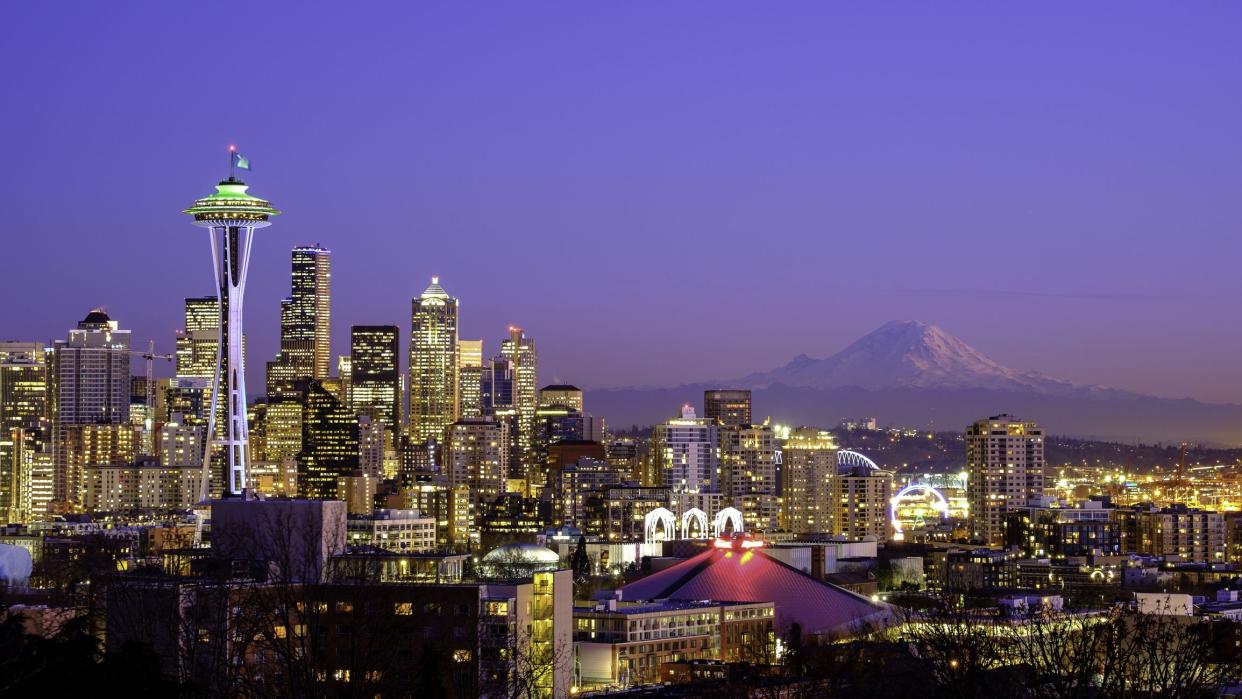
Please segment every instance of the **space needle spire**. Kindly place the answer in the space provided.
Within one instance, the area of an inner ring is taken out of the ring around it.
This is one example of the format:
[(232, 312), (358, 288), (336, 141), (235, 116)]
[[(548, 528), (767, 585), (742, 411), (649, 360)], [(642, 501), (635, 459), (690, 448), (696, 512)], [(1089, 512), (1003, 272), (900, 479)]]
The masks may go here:
[[(216, 192), (197, 200), (184, 213), (193, 216), (195, 225), (209, 230), (220, 317), (218, 351), (200, 490), (200, 500), (208, 500), (212, 455), (216, 448), (223, 449), (226, 463), (224, 493), (237, 495), (247, 488), (248, 454), (247, 406), (243, 358), (243, 301), (253, 237), (256, 229), (270, 226), (270, 217), (280, 213), (267, 201), (247, 193), (248, 186), (233, 175), (235, 168), (250, 170), (250, 162), (230, 146), (230, 176), (216, 185)], [(222, 417), (226, 421), (221, 431), (215, 422)]]

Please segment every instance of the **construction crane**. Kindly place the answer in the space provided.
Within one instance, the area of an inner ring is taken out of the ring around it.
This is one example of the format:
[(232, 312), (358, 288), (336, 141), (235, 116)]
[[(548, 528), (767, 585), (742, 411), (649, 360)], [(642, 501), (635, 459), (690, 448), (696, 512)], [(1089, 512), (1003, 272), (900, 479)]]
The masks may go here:
[(154, 407), (155, 391), (153, 375), (153, 361), (157, 359), (171, 361), (175, 359), (175, 354), (156, 354), (154, 341), (150, 340), (146, 351), (117, 348), (112, 348), (112, 350), (130, 355), (142, 357), (145, 361), (145, 402), (149, 424), (146, 431), (146, 437), (148, 444), (144, 445), (148, 452), (154, 453), (154, 438), (152, 434), (154, 423)]

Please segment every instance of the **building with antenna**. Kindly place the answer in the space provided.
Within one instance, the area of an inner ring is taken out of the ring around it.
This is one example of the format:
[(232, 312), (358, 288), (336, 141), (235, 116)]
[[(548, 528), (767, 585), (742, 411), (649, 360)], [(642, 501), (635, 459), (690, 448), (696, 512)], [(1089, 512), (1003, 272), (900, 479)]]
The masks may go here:
[[(218, 297), (221, 311), (220, 324), (219, 365), (213, 378), (212, 403), (207, 434), (215, 437), (216, 405), (223, 404), (224, 428), (214, 440), (214, 445), (224, 450), (223, 492), (238, 495), (247, 487), (248, 431), (242, 336), (243, 298), (255, 230), (271, 225), (269, 218), (280, 213), (267, 201), (249, 194), (247, 185), (231, 175), (216, 186), (216, 192), (197, 200), (184, 213), (192, 215), (195, 225), (209, 230)], [(213, 449), (205, 449), (202, 496), (206, 500), (209, 484), (209, 466)], [(236, 153), (231, 149), (231, 163), (238, 160)]]

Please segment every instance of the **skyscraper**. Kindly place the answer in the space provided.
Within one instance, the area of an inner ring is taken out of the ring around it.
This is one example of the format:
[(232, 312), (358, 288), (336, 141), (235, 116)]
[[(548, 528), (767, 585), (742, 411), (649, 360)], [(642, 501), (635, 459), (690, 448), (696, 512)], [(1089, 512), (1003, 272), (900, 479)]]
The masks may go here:
[[(215, 405), (223, 404), (224, 428), (217, 438), (215, 409), (211, 410), (208, 434), (216, 445), (225, 449), (223, 490), (230, 493), (240, 493), (247, 484), (248, 437), (242, 325), (245, 284), (255, 229), (270, 225), (269, 218), (280, 213), (267, 202), (247, 193), (248, 186), (231, 176), (216, 186), (216, 192), (197, 200), (184, 213), (194, 216), (195, 225), (209, 229), (221, 316), (221, 342), (218, 369), (213, 382), (212, 401)], [(208, 496), (211, 449), (205, 451), (204, 471), (200, 496), (204, 499)]]
[(761, 529), (771, 529), (775, 527), (778, 507), (776, 496), (776, 447), (774, 433), (770, 425), (748, 425), (720, 428), (721, 448), (720, 456), (721, 476), (720, 489), (729, 501), (744, 514), (746, 521)]
[(438, 277), (433, 277), (431, 283), (420, 296), (412, 300), (410, 344), (409, 348), (410, 434), (412, 440), (421, 443), (430, 439), (443, 440), (446, 428), (457, 419), (458, 341), (458, 300), (449, 296), (440, 285)]
[(890, 535), (889, 508), (894, 478), (892, 472), (859, 466), (847, 472), (836, 475), (832, 480), (832, 500), (834, 504), (833, 525), (835, 533), (844, 535), (850, 539), (861, 539), (869, 535), (881, 542), (887, 541)]
[(395, 433), (400, 422), (399, 407), (400, 402), (399, 383), (399, 329), (395, 326), (359, 326), (351, 327), (351, 353), (349, 357), (349, 373), (348, 392), (350, 405), (356, 415), (365, 415), (384, 426), (389, 436), (385, 439), (389, 447), (395, 444)]
[(781, 495), (780, 528), (797, 533), (831, 532), (833, 508), (832, 488), (837, 469), (837, 448), (831, 432), (803, 427), (793, 431), (782, 446), (783, 487)]
[(194, 297), (185, 299), (184, 322), (184, 330), (178, 332), (176, 339), (176, 374), (178, 378), (194, 378), (213, 379), (219, 359), (220, 309), (217, 297)]
[(359, 452), (358, 421), (353, 412), (318, 380), (304, 382), (305, 390), (303, 401), (302, 438), (301, 449), (297, 457), (299, 493), (305, 498), (338, 498), (338, 479), (349, 475), (358, 468)]
[(42, 442), (48, 388), (46, 356), (41, 343), (0, 342), (0, 523), (24, 522), (29, 514), (31, 459), (25, 458), (37, 441)]
[(281, 302), (281, 352), (285, 353), (287, 362), (294, 367), (297, 377), (321, 379), (328, 377), (331, 363), (330, 342), (331, 252), (318, 245), (294, 247), (291, 254), (291, 296)]
[(708, 419), (715, 420), (720, 424), (727, 427), (735, 427), (752, 424), (752, 403), (750, 390), (725, 390), (715, 389), (704, 391), (704, 407), (705, 415)]
[(94, 309), (70, 332), (66, 341), (57, 341), (55, 346), (58, 381), (58, 404), (57, 422), (63, 424), (119, 424), (127, 421), (130, 401), (131, 367), (130, 355), (131, 333), (127, 330), (120, 330), (117, 322), (112, 320), (102, 309)]
[(449, 491), (465, 491), (469, 496), (464, 500), (458, 499), (453, 503), (451, 520), (455, 522), (452, 538), (460, 543), (465, 537), (467, 532), (477, 524), (477, 517), (482, 506), (495, 500), (503, 492), (505, 479), (508, 474), (508, 431), (505, 424), (486, 419), (464, 419), (454, 423), (447, 429), (447, 441), (444, 461)]
[(1044, 481), (1044, 433), (1037, 423), (1002, 414), (978, 421), (967, 428), (967, 496), (969, 507), (969, 528), (972, 539), (989, 543), (1003, 542), (1005, 513), (1009, 508), (1025, 506), (1029, 501), (1042, 496)]
[(528, 469), (534, 465), (534, 449), (537, 437), (536, 413), (538, 408), (537, 356), (534, 340), (526, 336), (520, 327), (509, 326), (510, 337), (501, 343), (501, 355), (509, 361), (513, 384), (513, 408), (516, 419), (517, 432), (516, 439), (516, 452), (523, 461), (522, 465)]
[(55, 460), (54, 498), (62, 509), (69, 511), (79, 508), (83, 502), (84, 474), (81, 468), (84, 464), (73, 458), (72, 445), (79, 441), (79, 429), (85, 426), (116, 427), (129, 422), (131, 332), (122, 329), (101, 309), (94, 309), (68, 335), (67, 341), (56, 341), (54, 355), (56, 377)]
[(325, 379), (329, 376), (330, 356), (330, 251), (316, 245), (294, 247), (291, 254), (291, 295), (280, 302), (280, 349), (275, 359), (266, 365), (266, 392), (269, 399), (287, 399), (299, 396), (302, 389), (299, 382), (308, 379)]
[(458, 361), (458, 374), (459, 412), (461, 418), (478, 418), (484, 415), (483, 395), (484, 371), (482, 340), (459, 340)]
[(684, 405), (679, 416), (655, 427), (653, 437), (653, 453), (656, 469), (660, 477), (660, 484), (677, 493), (719, 492), (718, 474), (720, 441), (719, 428), (713, 419), (698, 418), (693, 407)]

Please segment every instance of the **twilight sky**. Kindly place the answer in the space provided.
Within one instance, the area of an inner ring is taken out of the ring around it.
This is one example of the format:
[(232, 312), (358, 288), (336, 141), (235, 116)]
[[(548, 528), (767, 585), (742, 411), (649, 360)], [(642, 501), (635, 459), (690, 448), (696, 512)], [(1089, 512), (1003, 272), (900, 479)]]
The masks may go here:
[(408, 332), (409, 301), (435, 273), (462, 302), (462, 338), (483, 337), (490, 355), (510, 322), (523, 325), (539, 344), (542, 382), (560, 379), (590, 387), (676, 383), (740, 375), (782, 364), (799, 352), (825, 357), (889, 319), (932, 321), (1013, 368), (1169, 396), (1242, 402), (1242, 326), (1238, 321), (1242, 240), (1242, 4), (1229, 2), (953, 3), (355, 3), (9, 2), (0, 7), (0, 130), (5, 142), (0, 197), (5, 209), (0, 338), (59, 338), (94, 305), (103, 305), (126, 327), (170, 352), (184, 297), (212, 292), (207, 236), (179, 212), (226, 173), (226, 144), (235, 143), (254, 161), (251, 189), (288, 212), (257, 241), (246, 305), (252, 386), (276, 348), (279, 299), (288, 294), (288, 248), (316, 241), (334, 250), (334, 354), (347, 351), (349, 324), (396, 323)]

